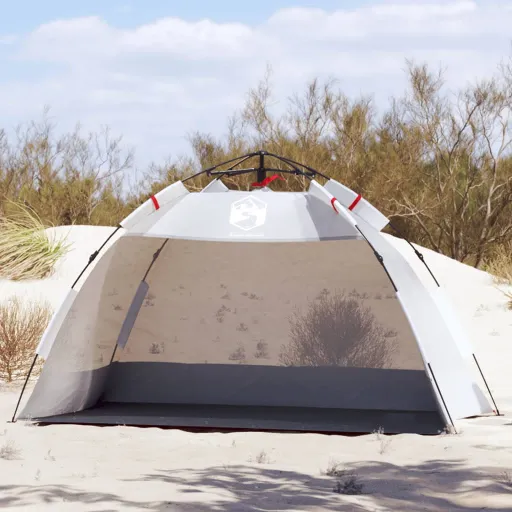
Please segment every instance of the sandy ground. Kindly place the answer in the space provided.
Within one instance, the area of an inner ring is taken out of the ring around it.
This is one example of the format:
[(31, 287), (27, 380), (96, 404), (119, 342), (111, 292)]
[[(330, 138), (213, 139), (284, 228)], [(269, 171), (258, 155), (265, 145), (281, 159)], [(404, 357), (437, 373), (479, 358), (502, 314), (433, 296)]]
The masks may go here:
[[(306, 434), (242, 433), (196, 433), (151, 428), (66, 426), (37, 427), (23, 422), (9, 423), (17, 398), (19, 387), (0, 387), (0, 508), (17, 510), (96, 511), (136, 510), (171, 511), (403, 511), (512, 511), (512, 351), (512, 312), (506, 310), (504, 296), (494, 288), (490, 276), (428, 251), (424, 252), (437, 277), (445, 286), (469, 331), (477, 354), (503, 416), (471, 419), (458, 422), (460, 434), (429, 437), (413, 435), (383, 436), (376, 434), (354, 437)], [(13, 294), (50, 301), (56, 308), (90, 254), (109, 234), (109, 228), (74, 227), (68, 234), (75, 248), (60, 264), (56, 274), (48, 280), (28, 284), (0, 282), (0, 301)], [(355, 473), (358, 482), (364, 485), (362, 495), (343, 495), (332, 491), (338, 479), (323, 473), (334, 460), (346, 471)], [(420, 263), (402, 241), (393, 239), (415, 267)]]

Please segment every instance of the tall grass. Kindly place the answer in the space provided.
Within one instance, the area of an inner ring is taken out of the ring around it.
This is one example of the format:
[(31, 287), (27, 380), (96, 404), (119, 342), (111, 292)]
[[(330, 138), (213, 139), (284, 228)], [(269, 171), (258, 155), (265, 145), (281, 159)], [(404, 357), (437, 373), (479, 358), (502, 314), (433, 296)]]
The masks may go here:
[(507, 244), (503, 244), (496, 248), (488, 264), (486, 265), (485, 270), (494, 276), (496, 284), (503, 285), (508, 285), (512, 286), (512, 241)]
[(5, 278), (13, 280), (34, 279), (41, 279), (51, 275), (57, 262), (69, 249), (69, 245), (65, 243), (65, 237), (58, 239), (54, 234), (50, 235), (37, 213), (31, 209), (18, 203), (14, 203), (14, 213), (4, 217), (0, 217), (0, 278)]
[(503, 293), (507, 300), (507, 305), (508, 309), (512, 310), (512, 241), (507, 244), (502, 244), (494, 251), (491, 259), (485, 268), (486, 271), (493, 275), (496, 287)]

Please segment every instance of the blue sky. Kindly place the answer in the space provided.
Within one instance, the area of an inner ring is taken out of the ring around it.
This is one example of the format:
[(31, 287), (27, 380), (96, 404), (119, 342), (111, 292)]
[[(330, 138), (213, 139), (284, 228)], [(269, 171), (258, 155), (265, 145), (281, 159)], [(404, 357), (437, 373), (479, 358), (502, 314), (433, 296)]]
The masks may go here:
[(116, 26), (125, 27), (133, 27), (166, 16), (174, 16), (190, 20), (208, 18), (217, 21), (235, 21), (260, 23), (278, 9), (289, 7), (312, 7), (328, 9), (351, 8), (368, 3), (364, 1), (328, 0), (261, 0), (250, 2), (239, 0), (134, 0), (130, 1), (94, 0), (0, 0), (2, 14), (0, 18), (0, 32), (8, 33), (29, 31), (41, 24), (55, 19), (85, 16), (99, 16)]
[(406, 58), (446, 68), (447, 87), (456, 88), (493, 73), (501, 60), (511, 54), (512, 2), (503, 0), (366, 0), (362, 2), (338, 0), (263, 0), (247, 3), (239, 0), (193, 1), (135, 0), (128, 1), (0, 0), (0, 127), (11, 133), (17, 124), (39, 119), (46, 105), (60, 130), (69, 130), (79, 121), (86, 130), (98, 131), (105, 125), (136, 149), (138, 166), (189, 153), (188, 134), (199, 131), (221, 136), (225, 133), (228, 118), (243, 106), (248, 90), (262, 78), (268, 65), (272, 66), (273, 104), (279, 109), (285, 109), (287, 98), (302, 90), (311, 78), (335, 78), (347, 96), (372, 95), (377, 109), (385, 108), (391, 95), (400, 95), (406, 86), (404, 70)]

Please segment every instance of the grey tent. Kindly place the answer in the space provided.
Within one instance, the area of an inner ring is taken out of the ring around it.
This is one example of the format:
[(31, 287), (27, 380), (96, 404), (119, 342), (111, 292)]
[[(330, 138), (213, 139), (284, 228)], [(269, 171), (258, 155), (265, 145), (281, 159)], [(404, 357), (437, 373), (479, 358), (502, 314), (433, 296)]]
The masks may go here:
[[(201, 192), (190, 192), (180, 180), (152, 197), (129, 215), (103, 244), (74, 283), (41, 340), (36, 356), (45, 359), (43, 371), (19, 418), (43, 422), (146, 425), (337, 432), (369, 432), (381, 426), (387, 432), (435, 433), (463, 418), (497, 411), (476, 358), (443, 292), (434, 277), (425, 283), (381, 231), (390, 221), (356, 192), (306, 166), (260, 151), (202, 171), (214, 178)], [(307, 192), (273, 192), (265, 158), (280, 162), (280, 175), (299, 175), (310, 182)], [(250, 191), (228, 190), (221, 179), (255, 171), (258, 179)], [(240, 168), (250, 158), (259, 158), (259, 167)], [(322, 187), (317, 180), (318, 175), (327, 181)]]

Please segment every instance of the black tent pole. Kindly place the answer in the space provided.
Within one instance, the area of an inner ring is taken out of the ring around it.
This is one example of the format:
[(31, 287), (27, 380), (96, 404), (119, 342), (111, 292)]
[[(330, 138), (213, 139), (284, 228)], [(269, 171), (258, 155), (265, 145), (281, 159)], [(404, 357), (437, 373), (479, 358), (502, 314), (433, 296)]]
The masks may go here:
[(260, 151), (259, 154), (259, 167), (257, 170), (257, 183), (261, 183), (265, 180), (266, 176), (266, 172), (264, 164), (264, 157), (266, 153), (264, 151)]
[(38, 358), (38, 354), (36, 353), (33, 360), (30, 368), (26, 378), (17, 402), (14, 413), (12, 417), (11, 422), (14, 423), (17, 412), (23, 396), (25, 389), (27, 385), (32, 372)]
[(498, 408), (489, 386), (482, 371), (478, 361), (474, 353), (473, 352), (473, 357), (478, 369), (487, 389), (495, 408), (495, 414), (499, 416), (501, 415)]

